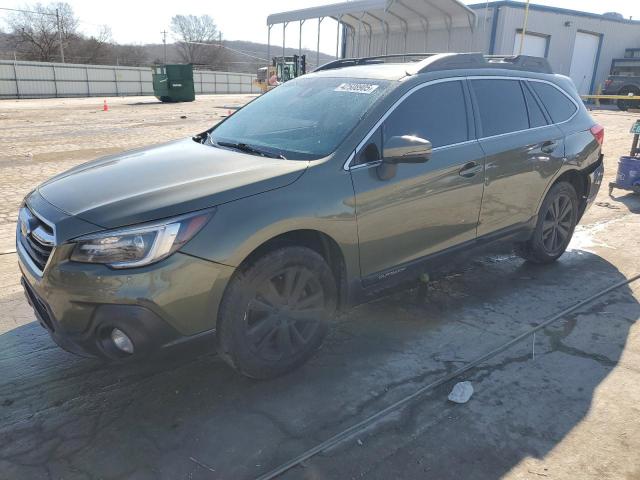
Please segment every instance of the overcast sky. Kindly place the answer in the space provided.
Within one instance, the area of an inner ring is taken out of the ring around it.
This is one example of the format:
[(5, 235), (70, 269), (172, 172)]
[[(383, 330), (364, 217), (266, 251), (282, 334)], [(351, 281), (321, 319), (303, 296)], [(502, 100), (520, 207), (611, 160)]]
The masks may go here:
[[(161, 43), (161, 30), (169, 30), (171, 16), (178, 14), (210, 14), (223, 32), (223, 38), (231, 40), (246, 40), (266, 43), (267, 37), (266, 16), (273, 13), (332, 3), (336, 0), (271, 0), (267, 1), (247, 0), (215, 0), (206, 2), (201, 0), (153, 0), (111, 0), (107, 1), (85, 0), (65, 0), (70, 4), (81, 21), (81, 30), (88, 34), (95, 33), (99, 25), (106, 24), (111, 28), (113, 39), (119, 43)], [(621, 13), (627, 18), (631, 16), (640, 20), (640, 0), (533, 0), (532, 3), (548, 5), (602, 14), (606, 11), (615, 11)], [(323, 23), (321, 50), (329, 53), (335, 53), (335, 22), (328, 20)], [(317, 36), (316, 25), (306, 25), (303, 35), (303, 46), (315, 49)], [(290, 26), (287, 30), (287, 46), (296, 47), (298, 43), (297, 26)], [(2, 0), (0, 6), (10, 8), (22, 8), (34, 2), (19, 0)], [(282, 45), (281, 27), (277, 26), (273, 28), (272, 43)], [(0, 20), (5, 16), (7, 12), (0, 11)], [(481, 1), (466, 1), (466, 3), (481, 3)], [(46, 4), (48, 0), (40, 0)]]

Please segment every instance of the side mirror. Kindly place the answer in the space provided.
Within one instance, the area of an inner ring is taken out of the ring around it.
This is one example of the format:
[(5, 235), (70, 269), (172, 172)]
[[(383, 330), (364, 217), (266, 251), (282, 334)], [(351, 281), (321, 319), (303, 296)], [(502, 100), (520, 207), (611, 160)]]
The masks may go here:
[(383, 162), (395, 164), (399, 163), (423, 163), (427, 161), (431, 158), (432, 150), (432, 145), (430, 141), (419, 137), (408, 135), (402, 136), (395, 136), (385, 141), (383, 151)]

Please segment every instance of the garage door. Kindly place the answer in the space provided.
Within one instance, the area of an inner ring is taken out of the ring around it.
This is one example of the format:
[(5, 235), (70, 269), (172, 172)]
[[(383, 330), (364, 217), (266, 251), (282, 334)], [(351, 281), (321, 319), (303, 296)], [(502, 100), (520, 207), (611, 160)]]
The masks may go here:
[(581, 95), (589, 94), (594, 74), (594, 70), (596, 62), (600, 38), (598, 35), (591, 34), (583, 32), (577, 32), (575, 42), (570, 70), (570, 76), (575, 84), (578, 91)]
[[(546, 36), (530, 34), (526, 33), (524, 37), (524, 42), (522, 52), (523, 55), (528, 55), (540, 57), (545, 57), (547, 47), (548, 37)], [(515, 38), (513, 54), (517, 56), (520, 52), (520, 44), (522, 36), (522, 32), (517, 32)]]

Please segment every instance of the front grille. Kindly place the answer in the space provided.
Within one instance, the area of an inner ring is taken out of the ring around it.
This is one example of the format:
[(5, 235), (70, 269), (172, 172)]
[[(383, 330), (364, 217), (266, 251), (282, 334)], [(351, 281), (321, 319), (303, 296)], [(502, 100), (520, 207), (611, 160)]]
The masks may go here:
[(18, 241), (36, 267), (42, 272), (46, 265), (53, 250), (55, 242), (53, 228), (46, 223), (37, 216), (27, 207), (24, 207), (20, 210), (17, 227), (17, 235)]

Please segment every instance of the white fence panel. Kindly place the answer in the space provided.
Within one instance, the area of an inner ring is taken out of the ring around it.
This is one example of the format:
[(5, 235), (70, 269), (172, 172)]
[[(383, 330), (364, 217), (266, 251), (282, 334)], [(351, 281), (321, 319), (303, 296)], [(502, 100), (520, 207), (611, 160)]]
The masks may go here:
[(116, 70), (116, 74), (118, 81), (132, 81), (139, 82), (140, 80), (140, 75), (139, 71), (125, 70)]
[(0, 80), (0, 95), (11, 98), (17, 98), (18, 96), (17, 83), (13, 80)]
[(66, 81), (58, 81), (57, 84), (57, 90), (58, 96), (67, 97), (79, 97), (88, 96), (86, 88), (87, 86), (86, 82)]
[[(33, 98), (144, 95), (153, 95), (151, 68), (88, 65), (19, 61), (0, 61), (0, 98)], [(194, 75), (194, 87), (197, 94), (228, 93), (259, 93), (259, 89), (253, 84), (256, 75), (242, 73), (232, 73), (195, 70)]]
[(21, 95), (31, 97), (55, 97), (57, 93), (56, 90), (56, 83), (52, 82), (45, 82), (34, 80), (21, 80), (18, 82)]
[(115, 82), (91, 82), (90, 85), (91, 91), (90, 96), (117, 96), (117, 86)]
[(14, 66), (13, 62), (8, 64), (4, 64), (0, 63), (0, 78), (4, 79), (5, 80), (13, 80), (14, 78)]
[(38, 65), (22, 65), (18, 63), (15, 69), (19, 78), (24, 80), (31, 81), (54, 80), (54, 74), (53, 70), (52, 65), (48, 64)]
[(54, 69), (55, 79), (58, 81), (62, 81), (66, 80), (73, 81), (86, 81), (86, 72), (82, 69), (75, 68), (71, 67), (66, 67), (54, 66), (53, 69)]
[(108, 69), (92, 67), (89, 67), (87, 71), (89, 76), (89, 81), (104, 81), (115, 82), (116, 77), (114, 69)]

